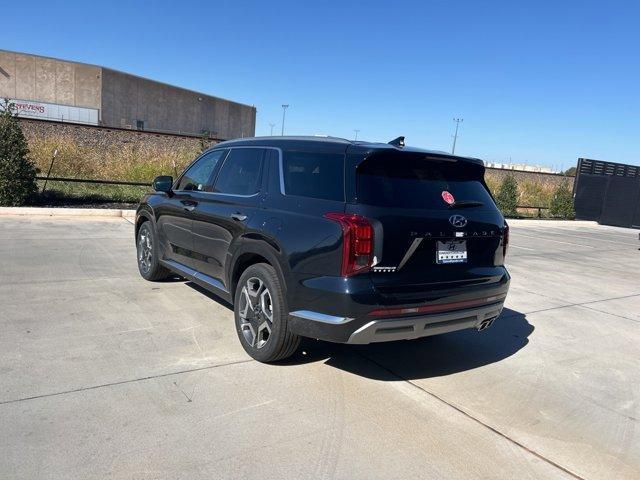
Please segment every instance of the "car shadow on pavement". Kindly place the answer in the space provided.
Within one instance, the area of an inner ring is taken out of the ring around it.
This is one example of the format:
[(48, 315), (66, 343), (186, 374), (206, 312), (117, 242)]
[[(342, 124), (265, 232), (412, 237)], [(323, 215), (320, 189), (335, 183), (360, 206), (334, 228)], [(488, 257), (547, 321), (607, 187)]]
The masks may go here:
[(409, 341), (402, 341), (364, 345), (342, 345), (305, 339), (295, 356), (280, 364), (299, 364), (325, 360), (326, 365), (369, 378), (388, 381), (409, 380), (444, 376), (477, 368), (500, 361), (514, 354), (527, 345), (529, 336), (535, 328), (527, 322), (525, 314), (505, 308), (502, 314), (491, 327), (481, 332), (471, 329)]
[[(505, 307), (499, 318), (487, 329), (481, 332), (471, 329), (414, 340), (379, 343), (367, 345), (345, 345), (304, 338), (296, 353), (291, 357), (276, 364), (283, 367), (324, 361), (326, 365), (368, 378), (387, 381), (411, 380), (444, 376), (477, 368), (497, 362), (509, 357), (525, 347), (534, 328), (527, 320), (525, 314)], [(187, 281), (186, 285), (196, 290), (222, 306), (232, 311), (234, 306), (193, 282)]]
[(217, 303), (233, 312), (233, 305), (225, 300), (204, 288), (197, 284), (191, 281), (182, 279), (186, 282), (185, 284), (190, 287), (197, 291), (206, 296)]

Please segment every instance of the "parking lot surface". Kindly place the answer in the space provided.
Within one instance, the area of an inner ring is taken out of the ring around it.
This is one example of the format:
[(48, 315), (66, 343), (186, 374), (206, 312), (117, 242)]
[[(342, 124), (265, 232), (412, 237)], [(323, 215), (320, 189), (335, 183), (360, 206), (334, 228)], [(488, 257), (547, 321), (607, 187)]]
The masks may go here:
[(138, 277), (131, 224), (123, 219), (60, 218), (0, 216), (0, 478), (262, 478), (386, 478), (531, 478), (640, 478), (640, 252), (636, 231), (579, 222), (513, 221), (508, 267), (513, 277), (504, 315), (486, 332), (466, 331), (415, 341), (365, 346), (343, 346), (308, 340), (294, 358), (281, 365), (266, 365), (250, 360), (237, 340), (230, 308), (184, 280), (150, 283)]

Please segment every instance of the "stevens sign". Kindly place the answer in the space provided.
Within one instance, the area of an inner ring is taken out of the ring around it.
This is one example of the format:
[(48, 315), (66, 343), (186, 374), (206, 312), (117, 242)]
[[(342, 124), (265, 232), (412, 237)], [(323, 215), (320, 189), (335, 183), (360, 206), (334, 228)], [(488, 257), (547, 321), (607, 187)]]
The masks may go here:
[(98, 110), (89, 108), (63, 105), (16, 99), (9, 99), (10, 103), (14, 104), (18, 116), (25, 117), (30, 117), (55, 121), (64, 121), (98, 125)]

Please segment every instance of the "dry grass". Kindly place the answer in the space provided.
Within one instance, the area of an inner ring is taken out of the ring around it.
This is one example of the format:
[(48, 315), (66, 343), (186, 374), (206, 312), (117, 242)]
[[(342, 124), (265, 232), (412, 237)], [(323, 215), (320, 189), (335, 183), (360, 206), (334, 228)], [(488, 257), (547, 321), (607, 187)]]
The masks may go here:
[[(548, 181), (541, 181), (529, 179), (518, 179), (518, 205), (538, 207), (549, 207), (554, 192), (557, 187), (555, 184)], [(486, 182), (495, 197), (500, 187), (502, 179), (489, 170), (485, 177)], [(518, 212), (524, 216), (538, 216), (538, 209), (520, 209), (519, 207)], [(542, 216), (548, 216), (548, 210), (542, 210)]]
[[(76, 183), (67, 182), (49, 181), (46, 186), (46, 190), (44, 194), (40, 194), (36, 204), (43, 205), (74, 204), (93, 204), (97, 205), (101, 204), (110, 203), (135, 204), (139, 202), (143, 195), (152, 189), (149, 187), (94, 184)], [(44, 185), (44, 181), (38, 181), (38, 187), (40, 193)]]
[(200, 153), (199, 147), (185, 148), (177, 150), (132, 143), (115, 146), (104, 150), (78, 145), (71, 136), (57, 136), (32, 139), (29, 144), (30, 156), (43, 175), (47, 173), (51, 160), (51, 152), (57, 149), (58, 153), (51, 172), (51, 176), (94, 179), (131, 181), (140, 182), (150, 182), (158, 175), (171, 175), (175, 176)]
[[(171, 148), (151, 145), (147, 143), (127, 143), (110, 146), (105, 149), (99, 148), (95, 145), (79, 145), (73, 137), (64, 135), (40, 136), (30, 139), (29, 145), (31, 158), (39, 169), (41, 175), (45, 175), (51, 162), (51, 152), (57, 149), (58, 153), (51, 172), (52, 177), (61, 177), (142, 182), (151, 182), (157, 175), (171, 175), (175, 177), (200, 153), (201, 147), (195, 144), (190, 147)], [(87, 198), (93, 201), (107, 201), (136, 202), (148, 189), (144, 187), (134, 187), (50, 182), (47, 189), (59, 197), (80, 198)], [(555, 187), (553, 183), (521, 178), (518, 182), (518, 205), (549, 206)], [(487, 170), (486, 181), (492, 192), (496, 195), (501, 183), (501, 177)], [(538, 214), (533, 210), (522, 210), (523, 215)]]

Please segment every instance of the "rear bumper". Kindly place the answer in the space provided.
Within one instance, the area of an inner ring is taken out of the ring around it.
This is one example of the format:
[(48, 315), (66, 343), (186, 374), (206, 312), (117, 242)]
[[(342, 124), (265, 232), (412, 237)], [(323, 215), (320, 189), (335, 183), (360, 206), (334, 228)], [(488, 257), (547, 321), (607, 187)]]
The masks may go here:
[[(320, 286), (314, 279), (313, 288), (307, 283), (289, 303), (290, 307), (289, 326), (293, 333), (303, 336), (332, 342), (360, 344), (416, 338), (470, 328), (477, 328), (483, 323), (500, 315), (511, 279), (505, 269), (501, 267), (502, 275), (497, 276), (499, 280), (491, 283), (420, 293), (409, 302), (405, 299), (390, 298), (379, 294), (366, 283), (359, 285), (352, 282), (339, 286), (345, 289), (325, 287), (333, 284), (326, 276)], [(396, 309), (405, 307), (418, 309), (414, 315), (375, 316), (374, 311), (381, 309)]]
[(477, 308), (454, 311), (447, 313), (395, 319), (373, 320), (367, 323), (352, 333), (347, 342), (351, 344), (370, 344), (368, 343), (413, 339), (471, 328), (480, 329), (485, 322), (492, 321), (500, 315), (503, 307), (503, 302)]

